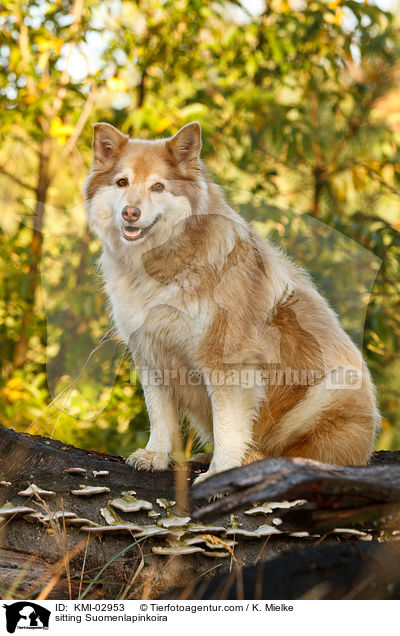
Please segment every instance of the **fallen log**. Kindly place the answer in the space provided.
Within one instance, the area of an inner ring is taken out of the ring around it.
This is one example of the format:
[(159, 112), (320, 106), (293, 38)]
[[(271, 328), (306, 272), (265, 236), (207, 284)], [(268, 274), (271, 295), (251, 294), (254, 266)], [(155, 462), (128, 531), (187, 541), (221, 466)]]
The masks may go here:
[[(297, 599), (312, 600), (361, 600), (372, 599), (391, 600), (400, 598), (400, 546), (396, 544), (378, 543), (347, 542), (338, 545), (320, 546), (305, 548), (278, 557), (270, 561), (222, 575), (218, 575), (212, 579), (172, 591), (168, 594), (168, 599), (235, 600), (239, 598), (250, 600), (269, 599), (263, 607), (268, 606), (271, 612), (281, 609), (280, 600), (288, 601)], [(272, 600), (277, 601), (277, 605), (269, 602)]]
[(387, 464), (379, 462), (368, 466), (354, 467), (334, 466), (300, 458), (279, 458), (271, 457), (253, 463), (243, 467), (216, 474), (193, 488), (192, 497), (194, 501), (226, 493), (227, 495), (196, 511), (193, 517), (197, 519), (210, 518), (215, 515), (224, 514), (241, 506), (266, 500), (270, 501), (303, 498), (323, 508), (353, 508), (382, 503), (400, 503), (400, 462)]
[[(390, 454), (390, 467), (383, 463), (380, 453), (377, 464), (364, 470), (384, 469), (379, 474), (387, 476), (381, 496), (376, 482), (369, 481), (369, 495), (360, 489), (349, 497), (354, 507), (326, 508), (324, 497), (326, 476), (323, 468), (319, 483), (317, 467), (312, 481), (303, 480), (301, 501), (282, 501), (296, 491), (276, 491), (275, 496), (263, 500), (276, 501), (268, 507), (241, 506), (233, 515), (219, 511), (213, 522), (199, 522), (203, 510), (226, 503), (232, 498), (226, 497), (212, 504), (196, 498), (197, 509), (193, 511), (179, 509), (174, 501), (182, 495), (182, 484), (188, 484), (206, 467), (194, 463), (157, 473), (135, 471), (118, 456), (79, 449), (59, 441), (20, 433), (0, 427), (0, 587), (3, 598), (154, 598), (175, 587), (203, 580), (262, 561), (267, 561), (316, 541), (329, 545), (340, 541), (349, 542), (378, 538), (386, 523), (381, 515), (390, 513), (383, 506), (392, 505), (390, 515), (394, 519), (398, 500), (395, 479), (386, 472), (398, 471), (397, 458)], [(241, 492), (256, 487), (255, 474), (246, 472), (250, 467), (243, 467), (244, 478), (236, 476), (230, 487), (240, 484)], [(288, 474), (287, 459), (274, 459), (274, 486)], [(330, 493), (336, 503), (348, 501), (349, 489), (337, 487)], [(356, 520), (335, 514), (353, 510), (355, 515), (362, 509), (363, 517)], [(309, 465), (298, 461), (295, 472), (308, 475)], [(380, 504), (379, 515), (366, 516), (365, 508)], [(212, 482), (212, 478), (194, 490), (196, 496)], [(327, 535), (312, 536), (321, 529)], [(312, 496), (314, 491), (319, 491), (319, 499)], [(337, 475), (338, 467), (329, 467)]]
[[(76, 448), (58, 441), (20, 433), (0, 427), (0, 585), (4, 596), (32, 598), (44, 593), (49, 598), (118, 598), (122, 596), (140, 598), (155, 597), (163, 590), (215, 571), (228, 571), (232, 563), (245, 564), (254, 563), (270, 534), (279, 535), (280, 543), (269, 547), (268, 552), (271, 556), (302, 543), (302, 539), (283, 536), (276, 528), (267, 526), (260, 534), (258, 520), (239, 513), (233, 523), (229, 515), (222, 515), (215, 524), (198, 524), (174, 511), (176, 471), (171, 470), (155, 473), (135, 471), (120, 457)], [(186, 478), (188, 484), (205, 466), (191, 463)], [(234, 536), (238, 530), (249, 534), (245, 541), (237, 541)]]

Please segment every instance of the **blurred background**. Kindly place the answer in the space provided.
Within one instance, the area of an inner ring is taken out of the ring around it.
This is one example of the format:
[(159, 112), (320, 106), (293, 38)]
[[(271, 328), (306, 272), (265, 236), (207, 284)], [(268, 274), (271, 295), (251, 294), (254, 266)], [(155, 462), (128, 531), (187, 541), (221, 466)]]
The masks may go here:
[[(167, 0), (37, 1), (10, 0), (0, 4), (0, 367), (0, 424), (99, 450), (124, 454), (147, 442), (147, 418), (140, 386), (122, 347), (107, 333), (110, 327), (96, 267), (100, 244), (87, 232), (81, 190), (91, 162), (92, 123), (106, 120), (132, 136), (147, 138), (171, 135), (186, 123), (198, 119), (204, 130), (203, 158), (212, 177), (225, 188), (235, 207), (264, 234), (284, 245), (292, 256), (308, 268), (363, 351), (377, 384), (383, 420), (377, 448), (400, 448), (400, 9), (397, 1), (213, 0)], [(194, 441), (188, 436), (186, 447), (188, 457)]]

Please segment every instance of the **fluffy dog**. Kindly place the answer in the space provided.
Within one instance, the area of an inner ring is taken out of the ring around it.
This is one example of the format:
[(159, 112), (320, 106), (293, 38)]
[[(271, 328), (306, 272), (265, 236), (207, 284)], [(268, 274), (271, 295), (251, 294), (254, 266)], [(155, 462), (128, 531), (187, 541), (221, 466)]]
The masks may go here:
[(361, 354), (341, 326), (334, 312), (316, 289), (308, 275), (275, 246), (260, 237), (226, 202), (219, 187), (211, 182), (200, 159), (201, 127), (196, 121), (183, 127), (173, 137), (151, 141), (132, 139), (105, 122), (94, 124), (93, 165), (84, 187), (90, 226), (102, 240), (103, 250), (100, 265), (115, 327), (129, 348), (142, 381), (151, 429), (147, 446), (132, 453), (127, 461), (141, 470), (166, 470), (180, 435), (180, 417), (186, 416), (202, 441), (213, 438), (214, 450), (209, 470), (197, 479), (201, 481), (212, 474), (267, 456), (299, 456), (333, 464), (352, 465), (365, 464), (370, 456), (380, 417), (376, 404), (374, 387)]

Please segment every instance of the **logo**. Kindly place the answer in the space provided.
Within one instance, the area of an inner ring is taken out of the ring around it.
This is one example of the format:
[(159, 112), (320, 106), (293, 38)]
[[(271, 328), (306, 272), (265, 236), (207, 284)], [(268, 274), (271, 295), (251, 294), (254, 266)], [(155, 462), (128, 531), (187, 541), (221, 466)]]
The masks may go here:
[(51, 612), (45, 608), (35, 603), (27, 601), (20, 601), (7, 605), (3, 605), (6, 612), (6, 626), (8, 633), (13, 634), (16, 629), (48, 629), (49, 620)]

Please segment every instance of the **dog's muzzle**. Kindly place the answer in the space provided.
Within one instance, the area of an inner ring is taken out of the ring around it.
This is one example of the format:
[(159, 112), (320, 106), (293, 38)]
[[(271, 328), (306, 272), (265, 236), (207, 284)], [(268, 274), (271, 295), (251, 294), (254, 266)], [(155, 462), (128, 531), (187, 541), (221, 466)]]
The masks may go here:
[(130, 241), (135, 241), (139, 239), (144, 237), (154, 226), (161, 216), (157, 216), (151, 224), (145, 227), (140, 227), (133, 225), (132, 221), (125, 221), (121, 229), (121, 232), (124, 239)]

